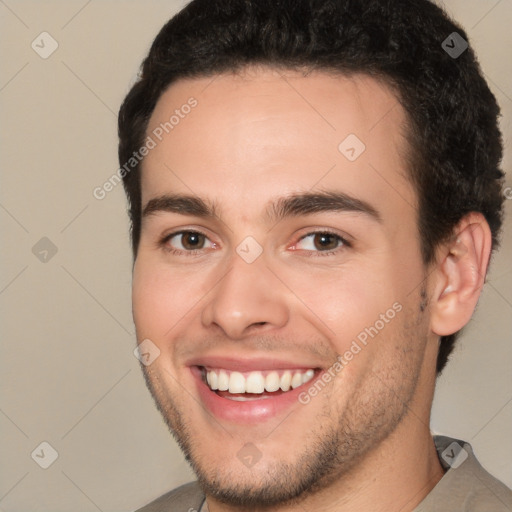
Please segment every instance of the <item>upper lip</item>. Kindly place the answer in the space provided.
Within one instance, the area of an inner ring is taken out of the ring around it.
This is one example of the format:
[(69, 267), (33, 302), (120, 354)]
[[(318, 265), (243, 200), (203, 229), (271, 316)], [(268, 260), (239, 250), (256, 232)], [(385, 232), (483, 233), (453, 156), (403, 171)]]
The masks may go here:
[(289, 360), (265, 357), (237, 358), (226, 356), (199, 356), (187, 362), (187, 366), (193, 366), (204, 367), (210, 369), (223, 369), (241, 372), (288, 369), (292, 370), (299, 369), (314, 369), (320, 367), (316, 364), (300, 362), (296, 362)]

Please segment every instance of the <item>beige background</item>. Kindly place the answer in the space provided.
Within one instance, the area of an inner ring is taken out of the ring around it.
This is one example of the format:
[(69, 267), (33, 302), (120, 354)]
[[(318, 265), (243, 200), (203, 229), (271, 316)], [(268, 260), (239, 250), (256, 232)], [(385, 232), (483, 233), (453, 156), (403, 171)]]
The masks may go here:
[[(154, 36), (163, 24), (183, 3), (175, 1), (30, 1), (0, 0), (1, 63), (0, 90), (2, 189), (0, 197), (0, 220), (3, 239), (0, 290), (2, 338), (0, 414), (2, 461), (0, 468), (0, 511), (130, 511), (193, 477), (151, 401), (132, 351), (135, 345), (130, 305), (131, 260), (125, 199), (120, 185), (102, 201), (95, 199), (91, 193), (116, 171), (116, 113)], [(509, 199), (503, 248), (495, 260), (477, 312), (439, 384), (434, 406), (433, 430), (470, 441), (483, 465), (512, 487), (512, 342), (512, 238), (511, 233), (512, 203)], [(512, 70), (510, 64), (512, 0), (446, 0), (447, 7), (466, 28), (503, 111), (502, 127), (508, 152), (504, 165), (511, 185)], [(30, 454), (44, 440), (58, 452), (58, 459), (45, 471), (35, 463)], [(44, 60), (30, 46), (42, 31), (48, 31), (60, 46), (51, 56)], [(31, 250), (42, 237), (48, 237), (58, 250), (45, 264)]]

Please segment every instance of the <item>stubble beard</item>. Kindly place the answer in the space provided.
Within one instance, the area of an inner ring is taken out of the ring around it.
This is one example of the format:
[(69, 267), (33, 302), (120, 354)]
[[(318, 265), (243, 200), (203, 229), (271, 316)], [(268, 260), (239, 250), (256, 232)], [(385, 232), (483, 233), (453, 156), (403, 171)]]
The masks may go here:
[[(394, 339), (379, 337), (371, 342), (392, 344), (396, 339), (401, 341), (396, 346), (392, 364), (378, 366), (355, 391), (343, 410), (326, 400), (316, 429), (304, 433), (295, 445), (290, 446), (286, 453), (288, 459), (268, 464), (263, 472), (242, 481), (240, 467), (234, 464), (232, 468), (215, 466), (215, 460), (206, 460), (196, 449), (193, 430), (180, 409), (179, 402), (168, 391), (154, 384), (160, 380), (146, 367), (142, 367), (147, 386), (170, 431), (196, 475), (203, 492), (219, 501), (232, 506), (265, 508), (297, 503), (342, 479), (372, 451), (376, 449), (396, 428), (407, 413), (417, 387), (424, 350), (427, 339), (427, 332), (419, 317), (410, 326), (403, 325)], [(304, 414), (308, 409), (306, 405), (296, 409)]]

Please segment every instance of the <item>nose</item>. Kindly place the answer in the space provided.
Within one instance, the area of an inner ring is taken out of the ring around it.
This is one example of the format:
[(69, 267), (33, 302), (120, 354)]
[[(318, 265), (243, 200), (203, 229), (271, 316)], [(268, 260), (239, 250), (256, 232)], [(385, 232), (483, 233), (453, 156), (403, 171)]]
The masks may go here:
[(235, 253), (229, 270), (208, 296), (210, 300), (204, 306), (201, 317), (203, 325), (207, 328), (221, 328), (224, 335), (232, 339), (242, 339), (247, 336), (282, 327), (289, 321), (289, 310), (286, 294), (281, 284), (267, 267), (263, 256), (249, 264)]

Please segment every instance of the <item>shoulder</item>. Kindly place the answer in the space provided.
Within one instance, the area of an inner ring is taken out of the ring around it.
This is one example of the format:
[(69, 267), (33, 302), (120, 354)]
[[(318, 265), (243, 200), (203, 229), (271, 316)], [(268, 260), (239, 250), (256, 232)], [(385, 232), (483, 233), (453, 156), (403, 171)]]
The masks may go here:
[(431, 492), (419, 506), (415, 512), (445, 511), (450, 512), (456, 511), (467, 512), (510, 512), (512, 508), (512, 491), (489, 473), (481, 466), (474, 454), (471, 445), (464, 441), (442, 436), (433, 436), (440, 460), (446, 471), (445, 475)]
[(196, 481), (181, 486), (167, 493), (145, 506), (135, 512), (195, 512), (199, 511), (205, 497)]

